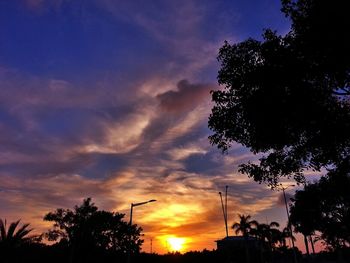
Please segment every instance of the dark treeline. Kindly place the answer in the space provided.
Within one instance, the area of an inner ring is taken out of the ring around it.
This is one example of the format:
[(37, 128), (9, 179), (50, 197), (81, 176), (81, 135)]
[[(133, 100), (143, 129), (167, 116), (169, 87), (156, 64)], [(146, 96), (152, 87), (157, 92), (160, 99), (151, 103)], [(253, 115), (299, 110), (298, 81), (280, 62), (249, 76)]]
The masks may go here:
[[(227, 261), (227, 255), (216, 250), (210, 251), (204, 250), (202, 251), (193, 251), (182, 254), (178, 253), (171, 253), (163, 255), (144, 253), (137, 253), (131, 257), (131, 262), (150, 263), (209, 263), (218, 262), (246, 263), (246, 260), (244, 252), (239, 250), (235, 251), (234, 257)], [(7, 261), (4, 261), (3, 253), (2, 252), (0, 262), (23, 263), (31, 262), (42, 263), (82, 262), (83, 261), (71, 261), (70, 254), (70, 250), (66, 247), (55, 245), (50, 246), (42, 244), (33, 243), (22, 245), (13, 251)], [(84, 262), (88, 263), (115, 262), (127, 262), (126, 255), (121, 255), (117, 253), (102, 251), (99, 253), (90, 254), (90, 256)], [(309, 263), (307, 262), (327, 263), (340, 262), (338, 254), (331, 252), (322, 252), (309, 257), (298, 255), (298, 262)], [(267, 259), (263, 262), (287, 263), (293, 263), (293, 257), (291, 253), (285, 254), (279, 252), (275, 252), (271, 255), (273, 259)], [(342, 251), (343, 255), (343, 262), (349, 262), (350, 254), (350, 249), (345, 249)], [(258, 263), (262, 262), (258, 257), (256, 261), (251, 260), (250, 263)], [(251, 258), (255, 258), (253, 254)]]
[(76, 263), (89, 262), (112, 262), (117, 260), (121, 262), (126, 261), (127, 255), (139, 253), (142, 244), (141, 233), (142, 229), (136, 225), (131, 225), (123, 220), (125, 215), (119, 213), (100, 210), (92, 203), (90, 198), (86, 198), (80, 206), (75, 206), (73, 210), (60, 208), (45, 215), (43, 219), (53, 223), (53, 228), (40, 235), (31, 235), (33, 229), (29, 229), (29, 224), (20, 225), (20, 221), (14, 222), (7, 224), (6, 220), (0, 220), (0, 248), (1, 262), (7, 263), (16, 262), (72, 262)]
[[(302, 191), (297, 192), (291, 207), (291, 224), (280, 230), (280, 224), (276, 222), (262, 223), (251, 219), (250, 215), (239, 215), (239, 221), (231, 225), (237, 236), (241, 238), (241, 245), (211, 251), (205, 250), (200, 252), (170, 253), (164, 255), (141, 253), (142, 237), (142, 229), (136, 225), (131, 225), (123, 220), (125, 215), (119, 213), (100, 210), (92, 203), (90, 198), (85, 199), (80, 206), (75, 206), (73, 210), (60, 208), (45, 215), (43, 219), (53, 223), (53, 227), (41, 235), (32, 235), (32, 230), (28, 224), (23, 224), (19, 221), (8, 223), (4, 220), (0, 220), (0, 262), (9, 263), (36, 262), (68, 262), (72, 263), (117, 262), (128, 262), (128, 255), (131, 262), (168, 262), (244, 262), (256, 263), (271, 262), (293, 262), (294, 254), (299, 262), (345, 262), (350, 256), (348, 241), (347, 227), (343, 227), (344, 222), (337, 223), (340, 218), (333, 214), (329, 215), (326, 209), (331, 213), (335, 213), (330, 204), (322, 201), (322, 196), (313, 195), (313, 210), (306, 209), (304, 196), (308, 196), (310, 188), (313, 194), (317, 191), (323, 191), (324, 184), (331, 184), (335, 178), (331, 179), (324, 178), (319, 182), (309, 185)], [(326, 246), (326, 251), (317, 254), (309, 253), (303, 256), (296, 247), (295, 254), (287, 241), (294, 238), (290, 231), (290, 225), (294, 226), (295, 231), (302, 233), (306, 236), (312, 236), (312, 246), (317, 242), (323, 242)], [(338, 207), (338, 213), (342, 207), (338, 201), (333, 204)], [(347, 189), (347, 184), (343, 181), (344, 189)], [(349, 196), (348, 192), (344, 191), (344, 195)], [(312, 220), (319, 221), (316, 225)], [(316, 216), (323, 215), (324, 219)], [(343, 204), (343, 211), (347, 209)], [(348, 176), (346, 182), (350, 183)], [(329, 196), (326, 200), (332, 200)], [(304, 213), (299, 211), (310, 211)], [(325, 225), (324, 221), (330, 223)]]
[(308, 242), (313, 247), (314, 240), (319, 240), (326, 246), (328, 250), (335, 250), (350, 247), (350, 175), (343, 172), (340, 167), (339, 169), (323, 177), (317, 182), (306, 184), (303, 190), (297, 191), (291, 205), (291, 222), (296, 231), (304, 235), (305, 245), (307, 253), (309, 253)]

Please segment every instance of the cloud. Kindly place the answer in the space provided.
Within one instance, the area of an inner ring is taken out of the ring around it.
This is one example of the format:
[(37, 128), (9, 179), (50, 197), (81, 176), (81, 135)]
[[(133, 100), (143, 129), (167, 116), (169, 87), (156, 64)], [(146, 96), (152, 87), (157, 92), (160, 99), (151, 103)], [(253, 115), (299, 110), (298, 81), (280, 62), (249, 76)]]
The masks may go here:
[(168, 153), (173, 160), (182, 160), (187, 158), (192, 155), (197, 154), (205, 154), (207, 151), (195, 145), (189, 145), (186, 147), (180, 147), (174, 148), (168, 151)]
[(81, 152), (90, 153), (126, 153), (131, 151), (139, 145), (140, 141), (140, 137), (142, 133), (145, 128), (149, 124), (149, 120), (150, 116), (145, 112), (135, 113), (120, 121), (113, 123), (106, 123), (104, 129), (105, 135), (104, 142), (101, 142), (84, 145)]
[[(187, 1), (183, 0), (174, 2), (154, 1), (145, 5), (142, 1), (127, 1), (117, 2), (110, 0), (97, 0), (96, 6), (110, 15), (117, 21), (122, 21), (123, 23), (137, 27), (155, 42), (159, 50), (163, 51), (167, 58), (161, 67), (161, 71), (168, 74), (168, 79), (177, 74), (176, 78), (189, 78), (198, 80), (209, 79), (201, 73), (216, 71), (216, 58), (218, 49), (222, 44), (224, 39), (228, 38), (227, 32), (231, 32), (228, 27), (224, 30), (221, 23), (226, 19), (218, 15), (210, 9), (218, 7), (209, 0), (204, 5), (202, 1)], [(143, 4), (143, 9), (138, 8)], [(214, 24), (218, 25), (216, 28)]]
[(81, 203), (82, 198), (89, 196), (99, 196), (107, 191), (99, 187), (97, 181), (87, 179), (75, 174), (57, 174), (51, 177), (43, 176), (34, 178), (26, 177), (19, 178), (12, 175), (8, 175), (0, 174), (1, 189), (0, 196), (2, 204), (2, 217), (14, 220), (22, 218), (23, 222), (30, 222), (35, 229), (36, 234), (47, 230), (48, 224), (42, 221), (43, 216), (48, 212), (53, 210), (58, 207), (62, 207), (66, 208), (73, 207), (73, 205)]
[(175, 91), (171, 90), (164, 93), (158, 95), (157, 97), (159, 100), (161, 109), (170, 112), (181, 112), (188, 111), (196, 107), (199, 103), (203, 101), (203, 99), (208, 100), (210, 90), (214, 89), (213, 85), (194, 84), (190, 84), (188, 80), (181, 80), (177, 85), (177, 90)]

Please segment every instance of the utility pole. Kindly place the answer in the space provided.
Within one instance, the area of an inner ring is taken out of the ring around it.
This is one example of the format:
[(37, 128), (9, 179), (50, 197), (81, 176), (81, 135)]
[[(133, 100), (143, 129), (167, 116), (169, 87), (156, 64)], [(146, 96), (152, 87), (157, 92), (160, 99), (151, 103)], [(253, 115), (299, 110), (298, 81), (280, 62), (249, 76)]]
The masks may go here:
[(228, 187), (226, 184), (225, 189), (225, 207), (226, 223), (226, 233), (228, 237), (228, 225), (227, 227), (228, 223), (228, 217), (227, 202), (227, 197)]
[(222, 208), (224, 218), (226, 234), (226, 237), (228, 237), (228, 232), (227, 215), (227, 190), (228, 186), (226, 186), (225, 197), (225, 206), (224, 204), (222, 196), (222, 194), (223, 193), (219, 192)]
[(286, 211), (287, 215), (288, 223), (287, 225), (290, 233), (290, 239), (292, 243), (293, 253), (294, 259), (294, 263), (297, 263), (297, 258), (295, 249), (294, 238), (292, 232), (292, 228), (290, 222), (290, 217), (288, 208), (287, 201), (286, 197), (285, 192), (286, 189), (291, 186), (292, 187), (296, 185), (291, 185), (285, 188), (281, 185), (281, 188), (283, 192), (284, 199)]

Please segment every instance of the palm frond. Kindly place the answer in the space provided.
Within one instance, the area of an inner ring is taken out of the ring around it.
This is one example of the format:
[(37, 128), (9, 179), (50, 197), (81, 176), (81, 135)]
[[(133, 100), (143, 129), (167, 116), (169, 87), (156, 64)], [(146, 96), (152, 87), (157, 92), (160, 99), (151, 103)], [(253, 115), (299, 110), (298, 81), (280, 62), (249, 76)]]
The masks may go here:
[(12, 239), (14, 237), (14, 233), (17, 227), (20, 222), (20, 220), (14, 222), (12, 222), (9, 227), (7, 233), (7, 237), (8, 239)]
[(20, 228), (19, 228), (14, 236), (14, 238), (18, 239), (22, 239), (23, 238), (30, 233), (33, 229), (28, 229), (26, 228), (30, 225), (29, 224), (25, 224)]
[(27, 237), (27, 235), (34, 229), (28, 229), (29, 224), (24, 224), (19, 228), (17, 229), (18, 226), (21, 220), (17, 220), (17, 221), (11, 223), (7, 229), (6, 223), (6, 219), (5, 222), (1, 219), (0, 220), (0, 242), (3, 243), (11, 244), (11, 246), (17, 246), (24, 242), (26, 242), (34, 237)]
[(6, 229), (6, 219), (5, 222), (1, 219), (0, 220), (0, 241), (6, 240), (7, 236)]

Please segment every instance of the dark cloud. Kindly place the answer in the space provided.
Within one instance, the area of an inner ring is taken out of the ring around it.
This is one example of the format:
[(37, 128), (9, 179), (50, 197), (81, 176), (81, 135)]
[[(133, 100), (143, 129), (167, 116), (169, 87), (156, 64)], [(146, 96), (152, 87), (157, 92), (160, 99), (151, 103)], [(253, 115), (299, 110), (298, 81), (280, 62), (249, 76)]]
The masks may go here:
[(211, 174), (216, 173), (217, 170), (220, 169), (220, 164), (214, 161), (212, 157), (214, 153), (210, 152), (206, 154), (193, 154), (184, 160), (184, 163), (187, 171), (202, 174)]
[[(160, 150), (165, 151), (171, 149), (175, 146), (184, 145), (192, 141), (196, 141), (206, 135), (207, 131), (207, 124), (203, 121), (207, 119), (206, 112), (208, 109), (206, 106), (210, 97), (209, 92), (213, 85), (207, 84), (190, 84), (187, 80), (183, 80), (177, 83), (177, 90), (168, 91), (157, 95), (156, 98), (159, 103), (155, 110), (156, 114), (150, 121), (146, 128), (142, 132), (142, 143), (136, 148), (134, 152), (147, 152), (150, 154), (157, 154)], [(149, 154), (145, 158), (149, 159)]]
[(214, 85), (206, 84), (192, 84), (187, 80), (184, 79), (178, 82), (176, 91), (172, 90), (159, 95), (157, 97), (159, 100), (161, 109), (172, 113), (188, 111), (198, 106), (204, 99), (207, 100), (210, 96), (210, 90), (214, 89)]

